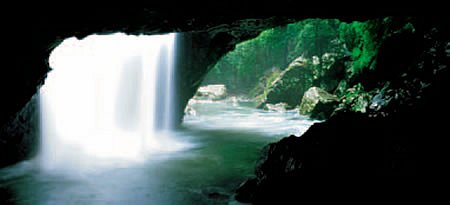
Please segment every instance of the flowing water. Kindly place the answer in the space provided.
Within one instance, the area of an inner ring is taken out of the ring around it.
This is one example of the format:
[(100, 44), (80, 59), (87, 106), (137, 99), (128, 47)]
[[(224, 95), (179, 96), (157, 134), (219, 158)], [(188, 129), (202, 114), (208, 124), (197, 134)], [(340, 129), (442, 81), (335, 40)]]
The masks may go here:
[[(258, 110), (253, 102), (232, 98), (221, 101), (190, 101), (191, 114), (185, 116), (182, 127), (176, 130), (172, 127), (173, 77), (174, 34), (160, 36), (144, 37), (126, 37), (131, 47), (119, 44), (112, 46), (123, 35), (113, 35), (87, 44), (75, 39), (66, 40), (63, 45), (76, 48), (71, 50), (56, 48), (50, 59), (50, 63), (55, 70), (50, 73), (41, 91), (42, 133), (41, 153), (37, 157), (0, 170), (0, 203), (5, 204), (181, 204), (234, 204), (233, 193), (242, 181), (252, 176), (261, 149), (267, 144), (290, 134), (300, 135), (313, 123), (295, 111), (273, 112)], [(133, 50), (132, 54), (123, 54), (122, 50)]]
[(251, 102), (201, 101), (193, 104), (196, 116), (186, 116), (182, 128), (177, 131), (172, 132), (173, 137), (187, 142), (191, 145), (177, 151), (154, 154), (143, 162), (137, 162), (116, 164), (109, 169), (104, 167), (80, 173), (73, 169), (75, 174), (69, 175), (46, 171), (39, 168), (39, 164), (37, 160), (26, 161), (0, 171), (0, 200), (15, 204), (191, 204), (229, 204), (238, 203), (233, 200), (233, 192), (239, 184), (247, 178), (253, 176), (253, 171), (261, 149), (267, 144), (276, 141), (289, 134), (301, 134), (313, 123), (295, 112), (270, 112), (254, 109)]
[(173, 102), (173, 90), (174, 50), (175, 34), (148, 36), (129, 36), (122, 34), (101, 36), (94, 35), (82, 40), (78, 40), (74, 38), (66, 40), (51, 53), (50, 64), (53, 69), (48, 75), (44, 85), (40, 90), (41, 106), (41, 115), (42, 147), (40, 155), (42, 168), (50, 171), (83, 170), (110, 163), (114, 159), (114, 164), (117, 160), (134, 161), (143, 160), (154, 152), (178, 149), (184, 145), (173, 140), (169, 136), (171, 116), (173, 116), (170, 102)]

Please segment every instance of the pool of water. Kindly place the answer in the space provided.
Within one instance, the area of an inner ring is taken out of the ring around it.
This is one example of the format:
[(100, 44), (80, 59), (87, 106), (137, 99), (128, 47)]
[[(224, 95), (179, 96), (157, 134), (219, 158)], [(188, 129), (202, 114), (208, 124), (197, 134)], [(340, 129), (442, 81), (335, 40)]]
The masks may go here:
[(254, 103), (250, 102), (223, 100), (225, 101), (198, 101), (191, 104), (195, 114), (186, 116), (182, 126), (179, 130), (169, 133), (175, 138), (190, 146), (180, 150), (169, 152), (154, 153), (144, 161), (137, 162), (117, 161), (106, 166), (95, 167), (87, 170), (66, 169), (62, 172), (56, 172), (40, 169), (39, 159), (28, 160), (6, 168), (0, 169), (0, 201), (5, 204), (126, 204), (240, 204), (233, 199), (234, 190), (247, 178), (253, 176), (254, 168), (261, 150), (266, 144), (277, 141), (281, 138), (291, 134), (298, 135), (306, 131), (313, 122), (293, 111), (283, 112), (271, 112), (254, 109)]

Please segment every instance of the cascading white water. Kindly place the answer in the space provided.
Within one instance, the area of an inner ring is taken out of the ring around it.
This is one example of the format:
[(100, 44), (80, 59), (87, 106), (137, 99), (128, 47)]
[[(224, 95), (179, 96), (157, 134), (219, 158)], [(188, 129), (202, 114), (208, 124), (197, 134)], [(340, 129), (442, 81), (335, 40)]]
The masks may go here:
[(50, 65), (53, 69), (49, 74), (40, 92), (41, 100), (41, 118), (42, 142), (41, 157), (43, 168), (48, 170), (61, 169), (78, 169), (111, 162), (105, 159), (124, 160), (142, 160), (151, 153), (156, 151), (178, 149), (181, 145), (170, 138), (171, 121), (173, 117), (174, 61), (174, 48), (175, 34), (148, 36), (128, 36), (124, 34), (93, 35), (81, 40), (73, 38), (67, 39), (50, 54)]

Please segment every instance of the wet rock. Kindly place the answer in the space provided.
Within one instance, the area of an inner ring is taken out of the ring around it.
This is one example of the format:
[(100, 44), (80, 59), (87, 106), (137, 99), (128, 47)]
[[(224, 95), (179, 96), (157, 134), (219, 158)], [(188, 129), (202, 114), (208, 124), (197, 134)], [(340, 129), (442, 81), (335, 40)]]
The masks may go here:
[(224, 84), (217, 84), (215, 85), (208, 85), (199, 87), (194, 97), (194, 99), (203, 100), (222, 100), (226, 98), (227, 96), (227, 90)]
[[(307, 58), (301, 56), (291, 62), (287, 68), (280, 73), (276, 73), (274, 80), (267, 83), (262, 95), (259, 96), (262, 102), (257, 108), (264, 108), (266, 104), (274, 104), (282, 102), (287, 103), (289, 109), (296, 107), (301, 103), (305, 92), (312, 86), (321, 88), (326, 91), (332, 93), (337, 89), (339, 84), (345, 78), (345, 71), (347, 64), (350, 59), (348, 56), (343, 57), (335, 53), (325, 53), (321, 58), (314, 56)], [(330, 103), (326, 103), (327, 106)]]
[(208, 193), (208, 197), (212, 199), (219, 200), (225, 200), (229, 198), (230, 196), (227, 194), (222, 193), (218, 192), (210, 192), (212, 193)]
[(288, 104), (288, 108), (292, 108), (298, 105), (299, 101), (303, 96), (304, 92), (311, 86), (312, 82), (311, 76), (313, 71), (307, 60), (302, 57), (300, 57), (295, 60), (284, 70), (281, 73), (271, 84), (265, 91), (266, 95), (264, 99), (261, 108), (265, 104), (275, 104), (283, 102)]
[(40, 139), (39, 140), (40, 132), (40, 122), (39, 95), (35, 94), (32, 98), (19, 113), (7, 123), (0, 128), (0, 167), (8, 165), (21, 160), (30, 158), (37, 153)]
[(190, 99), (192, 100), (189, 100), (184, 111), (185, 115), (187, 115), (196, 116), (197, 114), (196, 110), (194, 109), (193, 104), (194, 104), (196, 100), (194, 99)]
[[(384, 116), (390, 113), (396, 111), (394, 110), (389, 110), (388, 111), (390, 102), (393, 100), (396, 93), (394, 90), (390, 89), (390, 90), (383, 89), (373, 97), (368, 108), (370, 115), (371, 116), (375, 117), (379, 115), (380, 115)], [(386, 87), (389, 86), (389, 82)]]
[(202, 191), (201, 189), (201, 193), (206, 196), (212, 201), (214, 201), (214, 204), (218, 203), (220, 204), (224, 203), (223, 204), (230, 199), (231, 194), (221, 187), (205, 187)]
[(236, 191), (235, 199), (241, 202), (248, 203), (253, 201), (253, 194), (255, 193), (257, 186), (257, 179), (248, 179), (242, 183)]
[(287, 103), (278, 103), (276, 104), (265, 104), (264, 106), (264, 110), (278, 112), (284, 112), (286, 111), (288, 106)]
[(346, 92), (341, 102), (340, 101), (339, 109), (350, 110), (354, 112), (357, 112), (366, 113), (368, 107), (372, 97), (372, 94), (368, 91), (366, 91), (362, 85), (363, 84), (356, 84), (356, 85), (346, 90)]
[(350, 112), (344, 112), (334, 116), (325, 122), (314, 124), (302, 137), (292, 136), (284, 138), (278, 142), (268, 145), (263, 153), (262, 160), (256, 168), (256, 178), (252, 179), (245, 183), (238, 189), (236, 199), (245, 202), (250, 201), (255, 204), (263, 204), (268, 201), (277, 201), (292, 197), (298, 200), (294, 195), (303, 196), (311, 187), (311, 179), (318, 179), (330, 177), (344, 178), (351, 180), (364, 176), (393, 175), (414, 175), (416, 166), (414, 158), (415, 152), (414, 137), (408, 134), (398, 135), (403, 128), (397, 129), (398, 124), (394, 124), (391, 120), (369, 118), (366, 114)]
[(311, 116), (311, 118), (322, 120), (328, 118), (334, 110), (338, 104), (339, 100), (336, 96), (331, 94), (320, 88), (316, 87), (312, 87), (306, 91), (302, 99), (299, 109), (300, 114), (305, 115)]

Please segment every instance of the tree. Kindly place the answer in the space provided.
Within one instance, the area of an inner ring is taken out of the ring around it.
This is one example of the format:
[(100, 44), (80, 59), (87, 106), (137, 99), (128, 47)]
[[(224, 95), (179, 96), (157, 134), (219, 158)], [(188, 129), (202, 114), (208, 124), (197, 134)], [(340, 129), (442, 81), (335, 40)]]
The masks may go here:
[(337, 20), (309, 19), (296, 23), (269, 29), (261, 33), (257, 38), (238, 44), (235, 49), (220, 60), (205, 79), (204, 83), (224, 83), (229, 89), (230, 93), (245, 94), (249, 93), (253, 88), (259, 84), (259, 80), (265, 75), (270, 75), (270, 71), (274, 68), (284, 69), (294, 60), (302, 55), (309, 58), (313, 56), (321, 56), (327, 52), (337, 52), (339, 46), (341, 23)]

